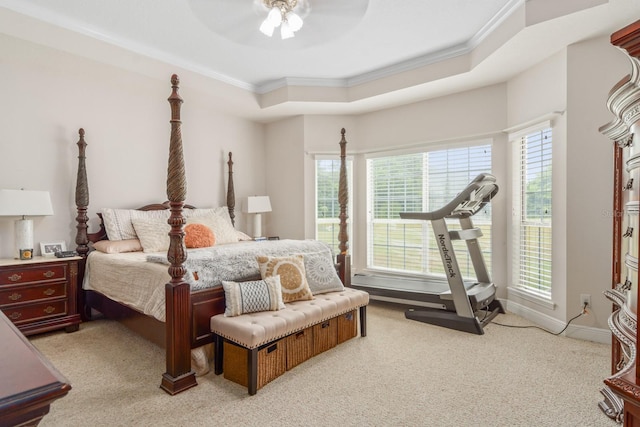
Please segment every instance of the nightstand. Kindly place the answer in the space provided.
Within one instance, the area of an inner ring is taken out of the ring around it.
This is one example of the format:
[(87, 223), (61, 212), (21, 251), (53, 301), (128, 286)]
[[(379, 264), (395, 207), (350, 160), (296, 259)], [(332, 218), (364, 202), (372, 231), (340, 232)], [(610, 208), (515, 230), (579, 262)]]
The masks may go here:
[(18, 328), (26, 336), (62, 328), (69, 332), (77, 331), (81, 321), (77, 305), (78, 285), (77, 281), (78, 273), (78, 264), (82, 257), (57, 258), (53, 257), (35, 257), (31, 260), (0, 259), (0, 309)]

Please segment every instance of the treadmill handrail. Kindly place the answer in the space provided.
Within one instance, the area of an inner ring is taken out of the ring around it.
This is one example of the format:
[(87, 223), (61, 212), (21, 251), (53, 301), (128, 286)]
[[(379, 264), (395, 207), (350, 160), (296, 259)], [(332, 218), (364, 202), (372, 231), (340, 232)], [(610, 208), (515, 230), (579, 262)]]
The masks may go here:
[[(463, 217), (468, 217), (474, 215), (492, 199), (498, 191), (498, 186), (493, 175), (486, 173), (481, 173), (468, 184), (466, 188), (459, 193), (454, 199), (441, 208), (430, 212), (402, 212), (398, 215), (403, 219), (432, 220), (454, 217), (456, 218)], [(472, 200), (471, 196), (475, 194), (480, 196), (482, 201), (468, 209), (461, 208), (462, 205)]]

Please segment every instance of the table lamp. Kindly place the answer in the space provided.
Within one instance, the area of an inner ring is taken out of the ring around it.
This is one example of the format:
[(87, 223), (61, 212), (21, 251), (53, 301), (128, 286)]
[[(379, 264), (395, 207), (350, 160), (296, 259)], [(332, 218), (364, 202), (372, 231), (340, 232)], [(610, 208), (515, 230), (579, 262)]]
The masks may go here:
[(271, 212), (272, 210), (269, 197), (267, 196), (251, 196), (247, 198), (244, 208), (245, 213), (255, 214), (254, 218), (253, 235), (254, 239), (262, 237), (261, 225), (262, 223), (261, 214), (267, 212)]
[(34, 242), (33, 241), (33, 220), (24, 217), (29, 216), (40, 216), (53, 215), (53, 211), (49, 191), (15, 190), (2, 189), (0, 192), (0, 216), (20, 216), (22, 218), (15, 221), (15, 236), (16, 258), (23, 259), (31, 259), (33, 255)]

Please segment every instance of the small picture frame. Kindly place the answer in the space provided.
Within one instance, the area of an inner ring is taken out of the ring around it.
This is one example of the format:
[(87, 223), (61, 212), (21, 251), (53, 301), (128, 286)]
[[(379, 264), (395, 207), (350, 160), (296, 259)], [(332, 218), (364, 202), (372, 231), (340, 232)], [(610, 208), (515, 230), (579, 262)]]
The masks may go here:
[(47, 257), (54, 257), (56, 252), (62, 251), (66, 251), (66, 242), (62, 241), (60, 242), (51, 242), (47, 243), (43, 242), (40, 243), (40, 247), (42, 256)]

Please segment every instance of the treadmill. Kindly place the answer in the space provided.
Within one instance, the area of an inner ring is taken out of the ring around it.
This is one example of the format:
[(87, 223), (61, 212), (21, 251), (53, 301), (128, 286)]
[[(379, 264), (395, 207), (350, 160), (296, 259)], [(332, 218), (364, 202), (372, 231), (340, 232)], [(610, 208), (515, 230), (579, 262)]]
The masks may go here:
[[(438, 246), (446, 274), (446, 280), (430, 279), (417, 279), (377, 276), (370, 276), (357, 274), (353, 277), (352, 286), (368, 291), (373, 298), (417, 305), (405, 312), (405, 317), (410, 319), (480, 335), (484, 333), (483, 327), (499, 314), (505, 312), (503, 306), (495, 297), (496, 289), (490, 278), (477, 239), (483, 235), (479, 228), (474, 228), (471, 217), (481, 210), (499, 192), (495, 177), (484, 172), (471, 181), (464, 190), (445, 206), (435, 211), (420, 213), (406, 212), (400, 213), (400, 218), (430, 221)], [(476, 276), (476, 280), (470, 281), (463, 280), (452, 244), (452, 240), (465, 240)], [(445, 218), (454, 218), (459, 220), (460, 230), (448, 230)]]

